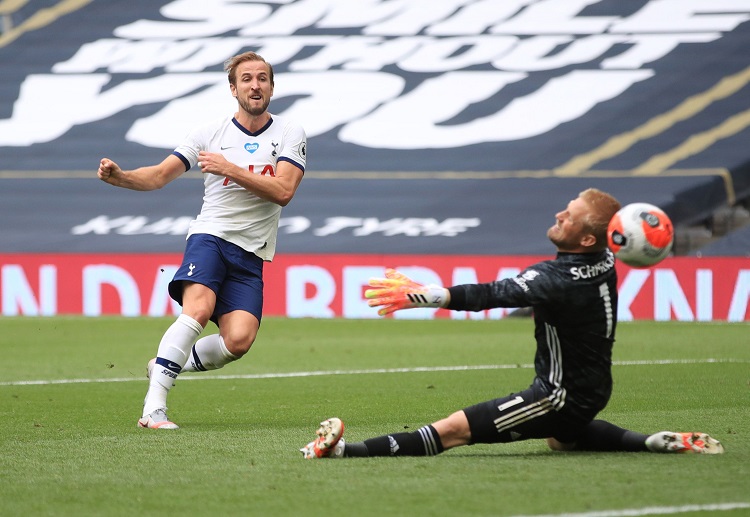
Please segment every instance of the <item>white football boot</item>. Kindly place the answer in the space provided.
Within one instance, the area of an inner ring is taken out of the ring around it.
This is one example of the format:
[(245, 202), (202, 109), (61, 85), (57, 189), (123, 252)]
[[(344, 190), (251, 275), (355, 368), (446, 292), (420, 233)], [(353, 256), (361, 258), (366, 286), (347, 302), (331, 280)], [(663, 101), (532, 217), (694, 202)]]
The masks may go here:
[(330, 458), (338, 458), (343, 457), (345, 443), (342, 437), (344, 432), (344, 423), (339, 419), (334, 417), (323, 421), (316, 433), (318, 437), (304, 447), (300, 449), (305, 459)]
[(147, 415), (145, 415), (138, 420), (138, 427), (153, 429), (179, 429), (179, 426), (169, 420), (166, 413), (166, 408), (160, 408)]
[(705, 433), (689, 432), (674, 432), (664, 431), (649, 436), (646, 441), (646, 446), (650, 451), (655, 452), (689, 453), (706, 454), (720, 454), (724, 453), (724, 446), (717, 440)]

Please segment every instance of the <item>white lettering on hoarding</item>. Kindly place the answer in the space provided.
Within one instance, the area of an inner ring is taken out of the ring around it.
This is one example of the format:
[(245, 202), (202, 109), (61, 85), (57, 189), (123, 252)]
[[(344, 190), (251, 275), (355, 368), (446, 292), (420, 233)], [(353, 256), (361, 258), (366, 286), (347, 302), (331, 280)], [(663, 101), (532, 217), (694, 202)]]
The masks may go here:
[(697, 321), (712, 321), (713, 317), (713, 302), (711, 294), (713, 291), (713, 271), (705, 269), (696, 269), (696, 317)]
[(748, 308), (750, 301), (750, 270), (740, 270), (733, 292), (727, 317), (727, 321), (734, 322), (746, 321), (749, 317), (747, 316)]
[(21, 265), (10, 264), (2, 266), (0, 285), (2, 289), (2, 315), (7, 316), (54, 316), (57, 312), (57, 267), (53, 265), (44, 265), (39, 268), (38, 275), (39, 280), (38, 297), (34, 293)]
[[(564, 76), (551, 79), (542, 87), (522, 97), (517, 97), (502, 110), (463, 124), (443, 124), (467, 108), (470, 104), (486, 100), (500, 90), (500, 86), (493, 90), (492, 84), (504, 84), (522, 76), (504, 72), (451, 72), (433, 79), (427, 79), (417, 88), (389, 103), (382, 106), (366, 117), (352, 121), (339, 132), (340, 140), (373, 148), (410, 149), (445, 148), (466, 146), (487, 141), (486, 137), (478, 141), (478, 135), (492, 135), (492, 141), (511, 141), (541, 135), (564, 123), (582, 116), (598, 103), (615, 97), (637, 82), (652, 76), (651, 71), (580, 71), (570, 72)], [(452, 97), (450, 103), (438, 102), (446, 91), (463, 92), (461, 97)], [(472, 89), (459, 89), (468, 81), (472, 82)], [(394, 120), (401, 120), (400, 124), (387, 124)], [(387, 132), (382, 132), (382, 127), (390, 127)], [(372, 137), (379, 132), (377, 139)]]
[[(336, 282), (328, 270), (321, 266), (306, 265), (302, 266), (292, 266), (286, 269), (286, 315), (290, 317), (307, 317), (330, 318), (335, 317), (336, 313), (331, 306), (336, 293)], [(308, 289), (315, 291), (311, 297), (307, 296)]]
[(102, 264), (94, 264), (83, 267), (83, 316), (99, 316), (103, 314), (102, 303), (102, 291), (104, 284), (114, 287), (118, 294), (121, 304), (120, 315), (133, 317), (141, 315), (141, 304), (138, 286), (130, 273), (124, 269), (117, 266)]
[[(140, 20), (114, 28), (112, 36), (83, 43), (72, 57), (51, 67), (50, 73), (25, 76), (9, 119), (0, 120), (0, 146), (26, 146), (53, 141), (77, 125), (100, 121), (134, 107), (157, 103), (165, 104), (156, 114), (136, 120), (126, 133), (127, 140), (156, 148), (175, 148), (184, 138), (185, 125), (234, 108), (224, 73), (214, 71), (228, 56), (252, 47), (272, 63), (288, 63), (287, 71), (279, 74), (275, 99), (294, 98), (283, 113), (303, 121), (310, 138), (338, 128), (338, 139), (373, 149), (430, 149), (517, 140), (538, 136), (588, 113), (594, 106), (618, 96), (633, 85), (653, 77), (654, 71), (645, 67), (669, 54), (682, 43), (702, 44), (718, 39), (750, 18), (749, 0), (664, 0), (647, 2), (627, 16), (597, 16), (580, 14), (597, 0), (347, 0), (289, 0), (245, 3), (226, 0), (175, 0), (160, 8), (161, 20)], [(495, 97), (509, 85), (537, 73), (562, 70), (559, 75), (537, 75), (543, 86), (470, 120), (452, 120), (472, 105)], [(392, 131), (382, 132), (383, 120), (390, 122), (394, 113), (409, 124), (388, 124)], [(450, 91), (450, 102), (445, 102), (445, 90)], [(41, 118), (50, 122), (41, 126), (36, 123)], [(38, 98), (49, 99), (42, 107)]]
[(148, 316), (157, 317), (169, 314), (177, 315), (181, 313), (180, 305), (170, 297), (168, 290), (168, 285), (174, 276), (179, 267), (172, 265), (160, 265), (155, 276), (147, 313)]
[(650, 275), (648, 270), (633, 269), (628, 272), (618, 289), (618, 313), (617, 315), (618, 321), (630, 321), (634, 319), (631, 309), (631, 306)]
[(686, 297), (676, 276), (674, 271), (665, 269), (654, 269), (653, 274), (655, 287), (654, 292), (654, 319), (657, 321), (668, 321), (672, 319), (672, 310), (677, 320), (684, 321), (694, 321), (694, 316)]
[[(383, 220), (373, 217), (364, 218), (338, 216), (326, 218), (323, 226), (311, 230), (315, 236), (324, 237), (349, 230), (352, 236), (363, 237), (379, 234), (383, 236), (406, 236), (410, 237), (431, 236), (454, 237), (472, 228), (479, 227), (482, 221), (478, 218), (447, 218), (442, 221), (432, 218), (395, 218)], [(70, 229), (72, 235), (142, 235), (146, 234), (159, 235), (183, 235), (187, 233), (191, 217), (166, 217), (152, 222), (145, 216), (125, 216), (110, 218), (103, 214)], [(302, 216), (280, 218), (279, 227), (281, 232), (288, 234), (300, 234), (310, 229), (312, 225), (310, 220)]]
[(340, 287), (342, 294), (342, 316), (346, 318), (375, 318), (379, 317), (376, 310), (370, 307), (363, 295), (364, 289), (368, 286), (370, 278), (383, 276), (383, 268), (371, 266), (347, 266), (343, 268), (342, 277), (342, 284)]
[[(31, 74), (25, 78), (11, 119), (0, 120), (0, 145), (13, 146), (24, 146), (51, 141), (63, 135), (74, 126), (104, 119), (132, 106), (167, 101), (217, 82), (217, 75), (226, 82), (225, 74), (196, 74), (163, 75), (147, 79), (126, 81), (104, 92), (102, 90), (112, 77), (106, 74), (70, 75), (56, 75), (50, 76)], [(36, 102), (41, 96), (47, 98), (54, 107), (48, 124), (37, 124), (45, 111), (42, 103)], [(183, 133), (178, 139), (184, 138), (184, 123), (190, 121), (190, 115), (184, 115), (184, 119), (172, 121), (181, 125), (179, 131)], [(197, 113), (201, 114), (201, 106), (196, 106)]]
[(161, 235), (185, 235), (189, 228), (189, 224), (192, 218), (187, 216), (174, 218), (167, 217), (151, 222), (146, 216), (124, 216), (113, 218), (103, 215), (71, 228), (71, 234), (76, 235), (107, 235), (111, 233), (122, 235), (142, 235), (146, 234)]
[(280, 218), (279, 225), (279, 229), (282, 233), (291, 234), (295, 234), (302, 233), (309, 228), (310, 228), (311, 224), (310, 220), (301, 216), (296, 216), (294, 217)]
[[(168, 297), (167, 286), (178, 266), (163, 264), (154, 267), (154, 276), (148, 277), (118, 265), (99, 263), (84, 264), (79, 271), (73, 271), (59, 259), (58, 263), (40, 265), (30, 269), (19, 264), (5, 263), (0, 266), (0, 297), (3, 316), (57, 316), (60, 301), (58, 272), (66, 269), (65, 274), (81, 278), (80, 292), (65, 292), (66, 314), (71, 313), (71, 298), (75, 300), (73, 313), (88, 316), (99, 316), (112, 311), (104, 307), (104, 288), (113, 289), (120, 303), (116, 313), (125, 316), (161, 316), (179, 313), (179, 305)], [(633, 321), (633, 310), (642, 318), (663, 321), (747, 321), (750, 302), (750, 270), (740, 269), (729, 290), (725, 285), (720, 292), (727, 300), (719, 300), (714, 280), (717, 269), (698, 268), (694, 270), (696, 291), (688, 296), (673, 268), (656, 268), (651, 270), (628, 269), (619, 289), (618, 321)], [(344, 318), (377, 318), (376, 310), (368, 307), (364, 295), (369, 279), (383, 275), (383, 265), (343, 265), (338, 272), (326, 264), (287, 265), (283, 274), (285, 305), (271, 315), (294, 317)], [(478, 282), (477, 270), (470, 267), (454, 265), (450, 277), (443, 280), (435, 270), (423, 266), (390, 264), (422, 284), (454, 285)], [(456, 319), (499, 319), (505, 317), (511, 309), (498, 308), (474, 313), (451, 312), (450, 317)], [(396, 313), (395, 317), (401, 319), (430, 319), (436, 316), (437, 309), (416, 309)], [(503, 267), (498, 270), (496, 279), (514, 278), (522, 268)], [(653, 295), (653, 305), (647, 308), (639, 298), (642, 294)], [(39, 282), (34, 288), (26, 275), (38, 275)], [(645, 293), (644, 288), (649, 278), (653, 279), (651, 293)], [(151, 293), (147, 304), (141, 300), (140, 292)], [(716, 311), (717, 306), (725, 307), (720, 315)]]

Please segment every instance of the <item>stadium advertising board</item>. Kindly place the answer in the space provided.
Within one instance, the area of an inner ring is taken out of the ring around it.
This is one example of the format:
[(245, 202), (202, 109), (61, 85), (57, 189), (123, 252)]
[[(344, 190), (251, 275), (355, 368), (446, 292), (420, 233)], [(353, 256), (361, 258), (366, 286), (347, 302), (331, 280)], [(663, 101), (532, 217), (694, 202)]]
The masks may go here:
[[(165, 316), (179, 313), (179, 306), (168, 297), (167, 285), (180, 262), (181, 255), (171, 254), (0, 254), (0, 301), (3, 316), (105, 315), (142, 316)], [(332, 318), (377, 318), (376, 311), (368, 307), (363, 294), (369, 278), (383, 275), (385, 267), (395, 267), (420, 282), (448, 285), (491, 281), (515, 275), (528, 265), (549, 257), (531, 256), (364, 255), (354, 254), (311, 255), (292, 254), (278, 256), (265, 270), (265, 316)], [(633, 269), (618, 263), (620, 300), (618, 314), (620, 321), (638, 320), (717, 321), (750, 322), (750, 262), (741, 258), (678, 258), (667, 259), (654, 268)], [(430, 309), (416, 309), (396, 314), (397, 318), (501, 319), (509, 314), (509, 309), (495, 309), (476, 313), (454, 312)]]

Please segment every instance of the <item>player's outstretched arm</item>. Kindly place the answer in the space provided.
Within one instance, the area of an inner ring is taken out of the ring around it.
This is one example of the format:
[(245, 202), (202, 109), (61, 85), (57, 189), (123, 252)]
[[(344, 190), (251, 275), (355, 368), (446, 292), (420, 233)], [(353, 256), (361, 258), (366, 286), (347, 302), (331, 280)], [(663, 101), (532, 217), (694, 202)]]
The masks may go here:
[(387, 269), (385, 278), (371, 278), (369, 284), (372, 288), (364, 291), (370, 307), (383, 307), (377, 311), (379, 315), (384, 316), (398, 310), (414, 308), (431, 308), (446, 307), (450, 300), (450, 294), (446, 288), (432, 284), (424, 285), (418, 283), (393, 269)]
[(181, 160), (174, 155), (170, 155), (158, 165), (143, 167), (129, 171), (123, 171), (117, 163), (107, 158), (101, 159), (97, 173), (98, 178), (107, 183), (116, 186), (133, 190), (146, 191), (159, 189), (185, 172), (185, 166)]

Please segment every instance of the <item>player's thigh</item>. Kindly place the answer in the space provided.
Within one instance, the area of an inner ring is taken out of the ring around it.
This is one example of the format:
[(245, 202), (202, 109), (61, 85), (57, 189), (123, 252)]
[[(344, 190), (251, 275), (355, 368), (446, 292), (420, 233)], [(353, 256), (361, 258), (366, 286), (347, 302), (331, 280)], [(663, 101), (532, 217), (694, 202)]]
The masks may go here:
[(221, 336), (228, 351), (236, 356), (242, 356), (250, 349), (257, 335), (260, 324), (259, 320), (252, 314), (243, 310), (236, 310), (223, 314), (217, 318)]
[(182, 313), (196, 320), (205, 328), (210, 318), (213, 313), (216, 302), (216, 294), (212, 289), (202, 284), (183, 281), (183, 293), (182, 302), (183, 308)]
[(225, 249), (225, 258), (228, 264), (227, 274), (217, 293), (217, 301), (214, 316), (218, 318), (225, 314), (235, 311), (243, 311), (251, 314), (260, 322), (262, 318), (264, 284), (263, 279), (263, 261), (259, 257), (235, 246)]
[[(188, 238), (182, 262), (169, 285), (169, 293), (172, 298), (184, 307), (185, 303), (183, 299), (185, 288), (191, 284), (201, 284), (217, 294), (227, 275), (227, 266), (223, 257), (223, 249), (224, 241), (214, 236), (206, 234), (195, 234)], [(206, 296), (200, 296), (200, 299), (205, 301)], [(196, 290), (199, 294), (201, 290)]]
[(549, 398), (537, 390), (530, 388), (521, 392), (513, 393), (508, 396), (480, 403), (464, 409), (471, 431), (473, 443), (505, 443), (529, 439), (546, 438), (558, 434), (569, 424), (555, 411)]

